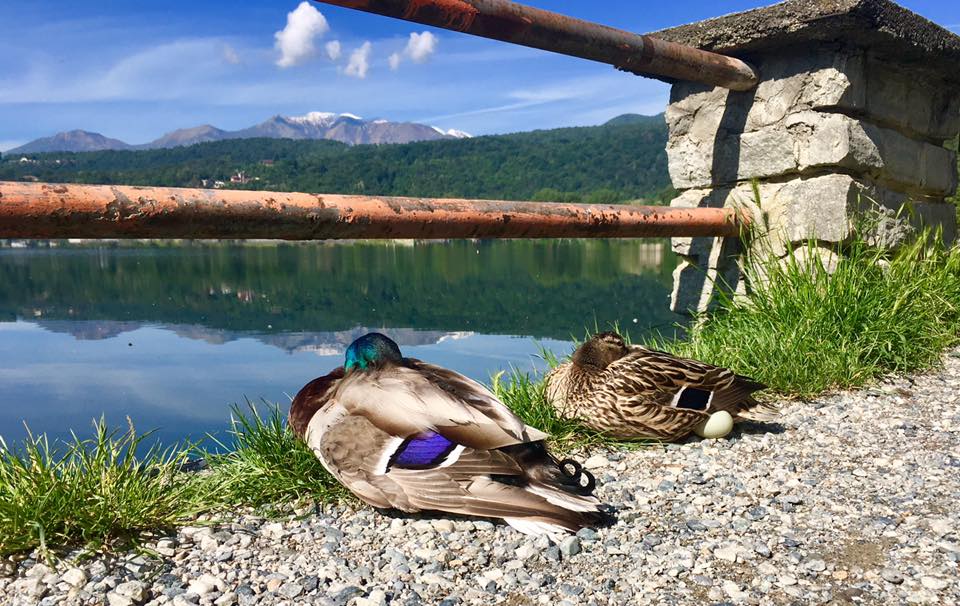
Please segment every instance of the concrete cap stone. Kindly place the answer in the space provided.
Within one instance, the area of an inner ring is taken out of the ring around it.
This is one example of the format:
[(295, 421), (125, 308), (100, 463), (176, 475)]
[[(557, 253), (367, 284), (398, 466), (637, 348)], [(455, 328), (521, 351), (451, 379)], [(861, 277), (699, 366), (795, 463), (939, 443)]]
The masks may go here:
[(769, 48), (796, 45), (806, 42), (835, 42), (867, 48), (900, 64), (914, 65), (939, 74), (946, 80), (960, 83), (960, 36), (889, 0), (788, 0), (769, 6), (649, 33), (654, 37), (720, 53), (745, 57)]

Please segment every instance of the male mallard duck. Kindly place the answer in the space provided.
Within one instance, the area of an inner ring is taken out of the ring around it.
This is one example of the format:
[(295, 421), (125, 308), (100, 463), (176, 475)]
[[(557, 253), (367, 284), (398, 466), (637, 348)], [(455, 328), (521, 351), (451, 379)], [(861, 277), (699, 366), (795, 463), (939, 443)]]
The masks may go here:
[(769, 420), (777, 414), (775, 407), (756, 401), (751, 394), (766, 387), (760, 383), (727, 369), (637, 346), (628, 346), (619, 334), (608, 332), (594, 335), (576, 350), (569, 361), (552, 370), (547, 377), (547, 398), (562, 416), (578, 419), (590, 428), (621, 438), (649, 438), (669, 441), (682, 439), (692, 431), (703, 437), (722, 437), (732, 429), (733, 422), (740, 419)]
[(558, 461), (549, 454), (543, 441), (548, 435), (523, 423), (484, 386), (455, 372), (402, 356), (396, 343), (380, 333), (370, 333), (354, 341), (347, 349), (344, 366), (303, 386), (291, 404), (289, 423), (295, 433), (309, 445), (327, 470), (359, 498), (372, 506), (412, 512), (430, 510), (502, 519), (525, 534), (559, 535), (607, 520), (593, 492), (594, 478), (574, 461)]

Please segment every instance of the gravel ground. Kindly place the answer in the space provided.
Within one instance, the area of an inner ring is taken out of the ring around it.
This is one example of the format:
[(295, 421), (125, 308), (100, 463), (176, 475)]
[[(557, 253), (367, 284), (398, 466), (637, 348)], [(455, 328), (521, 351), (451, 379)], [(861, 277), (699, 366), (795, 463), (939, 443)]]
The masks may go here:
[(245, 514), (221, 526), (187, 528), (151, 544), (159, 560), (137, 555), (62, 564), (56, 571), (31, 559), (8, 563), (0, 582), (0, 602), (7, 604), (160, 604), (187, 605), (314, 604), (354, 606), (437, 604), (577, 605), (610, 604), (960, 604), (960, 513), (960, 352), (954, 351), (936, 374), (889, 381), (873, 388), (784, 405), (781, 425), (744, 427), (725, 441), (697, 441), (631, 452), (591, 452), (587, 462), (600, 481), (599, 496), (619, 509), (619, 520), (613, 527), (583, 531), (557, 545), (525, 537), (505, 526), (472, 520), (384, 515), (366, 507), (330, 508), (272, 521)]

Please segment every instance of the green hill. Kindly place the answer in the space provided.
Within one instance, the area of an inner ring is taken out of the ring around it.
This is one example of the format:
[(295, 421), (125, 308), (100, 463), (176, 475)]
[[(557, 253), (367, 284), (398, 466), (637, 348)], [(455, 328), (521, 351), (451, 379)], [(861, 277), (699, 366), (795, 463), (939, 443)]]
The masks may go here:
[[(636, 118), (630, 115), (602, 126), (570, 128), (396, 145), (346, 145), (329, 141), (270, 139), (229, 140), (161, 150), (31, 154), (25, 163), (19, 155), (0, 158), (0, 180), (33, 180), (62, 182), (200, 187), (218, 180), (227, 182), (227, 186), (267, 190), (416, 196), (568, 201), (609, 202), (636, 199), (655, 201), (668, 197), (669, 187), (665, 151), (667, 132), (662, 116)], [(229, 177), (242, 170), (251, 181), (243, 185), (229, 184)]]
[(638, 114), (629, 113), (617, 116), (604, 123), (605, 126), (620, 126), (630, 124), (645, 123), (649, 123), (653, 121), (663, 121), (663, 115), (649, 116)]

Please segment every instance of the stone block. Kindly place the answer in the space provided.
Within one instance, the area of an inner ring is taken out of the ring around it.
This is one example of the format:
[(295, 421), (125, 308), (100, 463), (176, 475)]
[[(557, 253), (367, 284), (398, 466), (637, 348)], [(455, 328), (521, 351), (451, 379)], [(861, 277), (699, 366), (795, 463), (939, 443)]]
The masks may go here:
[(741, 134), (722, 127), (722, 123), (695, 116), (687, 134), (681, 137), (671, 137), (667, 144), (668, 166), (674, 186), (681, 189), (733, 184), (738, 181), (817, 173), (832, 169), (840, 169), (870, 178), (890, 189), (923, 197), (946, 197), (956, 189), (956, 155), (944, 147), (909, 138), (895, 130), (877, 126), (843, 114), (806, 110), (791, 114), (777, 124)]
[(960, 128), (960, 88), (901, 66), (893, 65), (874, 56), (868, 58), (865, 94), (865, 111), (868, 118), (876, 123), (896, 129), (908, 135), (942, 142), (955, 136)]
[(724, 121), (741, 125), (744, 133), (775, 125), (794, 113), (813, 110), (854, 115), (874, 124), (895, 130), (908, 137), (940, 143), (955, 136), (960, 127), (960, 87), (937, 78), (886, 62), (862, 50), (828, 45), (813, 52), (807, 47), (780, 49), (765, 55), (756, 62), (764, 79), (750, 93), (733, 93), (721, 88), (710, 88), (694, 83), (677, 83), (672, 87), (667, 119), (672, 135), (701, 134), (705, 131), (716, 132), (715, 126)]
[(718, 251), (723, 251), (706, 264), (701, 264), (692, 259), (683, 259), (673, 273), (673, 289), (671, 293), (671, 309), (677, 313), (687, 314), (709, 309), (717, 302), (719, 293), (742, 294), (745, 290), (739, 264), (739, 256), (723, 249), (723, 243), (718, 240)]
[(856, 51), (847, 51), (829, 45), (811, 52), (810, 47), (773, 51), (764, 55), (757, 65), (764, 78), (752, 92), (739, 93), (689, 82), (677, 82), (671, 88), (670, 104), (665, 112), (671, 135), (712, 135), (721, 121), (740, 124), (742, 132), (748, 132), (776, 124), (792, 113), (811, 109), (842, 108), (851, 112), (862, 111), (866, 105), (866, 90), (863, 53)]
[[(755, 223), (759, 224), (763, 222), (762, 214), (756, 204), (755, 195), (750, 184), (742, 183), (731, 188), (701, 189), (694, 189), (683, 191), (671, 201), (670, 206), (677, 208), (711, 207), (715, 208), (726, 207), (735, 207), (752, 216)], [(677, 254), (702, 260), (708, 257), (716, 239), (701, 237), (675, 237), (670, 240), (673, 251)]]
[[(683, 192), (670, 203), (674, 207), (737, 207), (754, 217), (756, 245), (777, 256), (783, 256), (793, 246), (810, 238), (827, 243), (840, 243), (850, 240), (858, 223), (869, 222), (871, 216), (883, 215), (894, 218), (897, 223), (908, 223), (914, 226), (942, 226), (944, 241), (953, 242), (956, 237), (956, 208), (942, 200), (934, 202), (914, 201), (906, 195), (864, 180), (859, 180), (845, 174), (827, 174), (781, 182), (763, 182), (756, 185), (760, 196), (758, 201), (750, 183), (740, 183), (733, 187), (692, 189)], [(686, 238), (672, 238), (673, 251), (690, 259), (693, 264), (707, 267), (711, 265), (710, 258), (717, 246), (715, 238)]]

